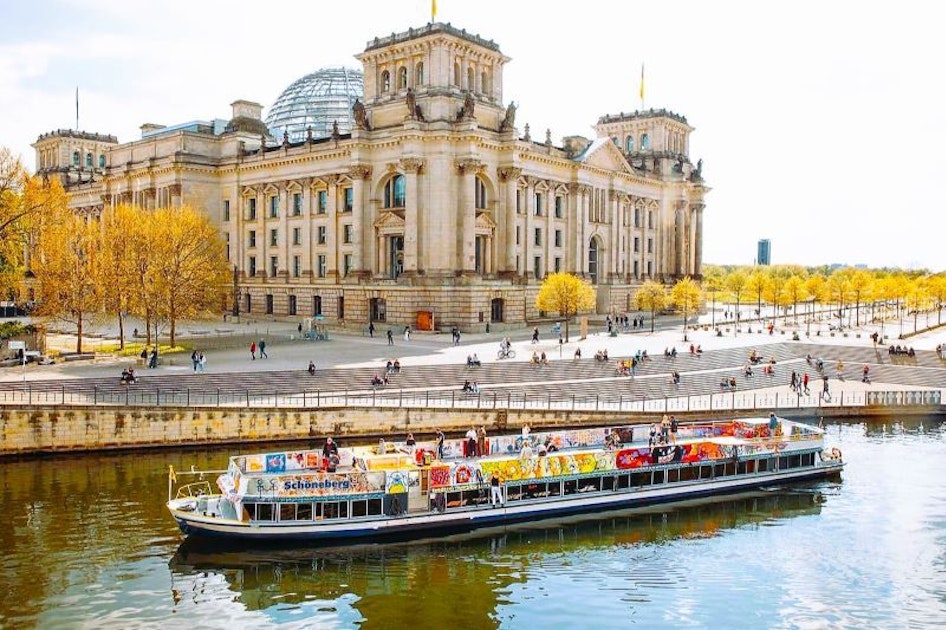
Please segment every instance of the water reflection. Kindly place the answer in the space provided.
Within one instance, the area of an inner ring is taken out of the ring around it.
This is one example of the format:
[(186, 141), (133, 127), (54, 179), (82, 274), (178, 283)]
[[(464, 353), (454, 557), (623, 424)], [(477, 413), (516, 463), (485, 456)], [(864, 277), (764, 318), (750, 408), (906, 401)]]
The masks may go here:
[[(233, 548), (191, 538), (180, 545), (170, 562), (176, 609), (184, 613), (193, 606), (239, 606), (250, 611), (267, 611), (267, 617), (284, 623), (296, 612), (315, 622), (332, 620), (344, 624), (366, 620), (379, 625), (410, 624), (417, 605), (423, 601), (425, 625), (457, 624), (457, 602), (463, 601), (463, 622), (474, 627), (496, 625), (496, 611), (507, 602), (511, 586), (524, 581), (532, 568), (558, 570), (578, 561), (583, 555), (664, 544), (679, 539), (713, 538), (725, 530), (758, 526), (799, 516), (818, 514), (826, 497), (822, 490), (791, 486), (767, 492), (752, 492), (721, 501), (702, 501), (632, 512), (623, 510), (604, 517), (572, 517), (399, 544), (332, 547)], [(233, 593), (229, 599), (221, 596), (223, 590)]]

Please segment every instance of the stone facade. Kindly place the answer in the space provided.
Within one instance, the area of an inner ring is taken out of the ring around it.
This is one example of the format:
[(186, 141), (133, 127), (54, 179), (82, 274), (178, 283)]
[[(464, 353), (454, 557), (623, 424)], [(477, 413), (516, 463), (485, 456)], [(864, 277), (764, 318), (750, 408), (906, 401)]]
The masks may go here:
[[(703, 199), (708, 189), (687, 155), (691, 128), (683, 117), (661, 109), (600, 118), (595, 140), (572, 136), (556, 147), (547, 131), (544, 141), (532, 140), (527, 124), (520, 134), (513, 104), (503, 100), (503, 67), (510, 61), (494, 43), (444, 24), (434, 24), (371, 41), (357, 57), (364, 69), (364, 102), (356, 103), (353, 132), (295, 142), (265, 137), (251, 121), (260, 120), (261, 107), (237, 100), (230, 124), (196, 123), (169, 128), (145, 125), (142, 140), (108, 146), (105, 172), (91, 181), (67, 182), (72, 207), (96, 212), (117, 202), (137, 203), (145, 207), (188, 203), (205, 211), (222, 229), (236, 276), (234, 311), (279, 317), (321, 317), (331, 324), (361, 327), (372, 321), (419, 328), (459, 328), (464, 331), (517, 326), (541, 316), (533, 300), (544, 274), (560, 270), (578, 273), (597, 286), (599, 313), (631, 311), (633, 291), (646, 278), (670, 282), (688, 275), (700, 278)], [(54, 133), (36, 141), (37, 156), (56, 154)], [(58, 167), (38, 157), (38, 169)]]

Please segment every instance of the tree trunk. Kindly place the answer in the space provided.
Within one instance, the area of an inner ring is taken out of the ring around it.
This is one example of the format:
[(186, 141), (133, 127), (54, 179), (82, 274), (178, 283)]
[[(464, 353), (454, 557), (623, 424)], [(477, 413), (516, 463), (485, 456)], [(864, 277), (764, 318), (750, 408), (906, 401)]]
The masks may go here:
[(82, 353), (82, 346), (83, 324), (83, 320), (81, 312), (77, 316), (77, 332), (76, 353)]
[(653, 309), (652, 311), (651, 332), (652, 333), (654, 332), (655, 326), (655, 319), (656, 309)]
[(150, 308), (146, 308), (145, 312), (146, 340), (146, 345), (150, 346), (152, 343), (151, 329), (152, 317), (152, 313)]
[(170, 331), (169, 341), (172, 348), (175, 346), (176, 326), (176, 316), (175, 307), (172, 301), (169, 309)]
[(118, 315), (119, 335), (119, 342), (120, 344), (119, 349), (124, 351), (125, 347), (124, 324), (124, 316), (120, 306), (119, 309)]

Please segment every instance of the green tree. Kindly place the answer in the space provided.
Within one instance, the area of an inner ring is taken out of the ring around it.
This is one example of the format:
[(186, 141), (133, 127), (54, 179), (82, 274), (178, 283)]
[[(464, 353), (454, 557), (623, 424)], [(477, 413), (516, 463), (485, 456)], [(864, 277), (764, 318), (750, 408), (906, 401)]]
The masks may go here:
[(688, 314), (696, 310), (701, 302), (702, 297), (702, 293), (697, 283), (687, 276), (676, 283), (672, 288), (670, 294), (670, 300), (675, 307), (683, 312), (683, 321), (684, 341), (687, 341), (687, 326)]
[(635, 301), (638, 309), (643, 310), (649, 310), (651, 313), (651, 332), (654, 332), (656, 313), (664, 309), (667, 304), (668, 298), (666, 289), (663, 284), (652, 280), (649, 280), (644, 282), (635, 295)]
[(740, 315), (740, 306), (743, 298), (746, 294), (748, 289), (748, 279), (745, 273), (740, 270), (736, 270), (727, 277), (725, 281), (726, 288), (730, 291), (736, 306), (736, 321), (734, 330), (738, 332)]

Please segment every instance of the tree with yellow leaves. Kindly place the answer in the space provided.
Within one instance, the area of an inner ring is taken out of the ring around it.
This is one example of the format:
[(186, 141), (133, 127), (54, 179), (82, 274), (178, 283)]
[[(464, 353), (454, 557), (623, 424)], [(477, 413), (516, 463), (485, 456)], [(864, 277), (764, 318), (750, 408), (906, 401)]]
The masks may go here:
[(37, 245), (31, 260), (31, 269), (35, 276), (37, 313), (56, 318), (76, 325), (76, 352), (81, 353), (85, 326), (102, 308), (102, 284), (100, 276), (103, 256), (98, 225), (83, 216), (75, 214), (67, 209), (63, 209), (58, 212), (45, 216), (38, 234)]
[(21, 281), (28, 261), (27, 257), (31, 242), (35, 237), (39, 221), (46, 213), (56, 213), (66, 207), (66, 195), (58, 181), (46, 181), (41, 178), (30, 176), (20, 161), (6, 148), (0, 146), (0, 297), (14, 293)]
[(590, 283), (570, 273), (564, 272), (549, 274), (543, 281), (536, 299), (536, 308), (542, 311), (557, 312), (565, 321), (565, 341), (569, 342), (569, 320), (580, 312), (591, 311), (595, 308), (595, 289)]
[(684, 335), (683, 340), (687, 341), (686, 329), (687, 325), (688, 314), (696, 310), (702, 299), (702, 293), (697, 283), (687, 276), (676, 283), (672, 288), (670, 294), (670, 299), (673, 305), (683, 313), (683, 327)]
[(638, 309), (643, 310), (649, 310), (651, 313), (651, 332), (654, 333), (656, 313), (667, 307), (668, 297), (665, 286), (658, 282), (652, 280), (648, 280), (639, 288), (635, 295), (635, 301)]
[(154, 257), (150, 277), (155, 289), (154, 311), (156, 316), (165, 319), (170, 327), (170, 345), (175, 346), (176, 321), (204, 313), (221, 304), (226, 291), (229, 278), (229, 266), (218, 230), (205, 214), (187, 206), (172, 208), (161, 208), (153, 211), (148, 238), (151, 244), (150, 250)]
[(103, 258), (101, 270), (101, 278), (103, 290), (103, 304), (106, 312), (117, 314), (119, 334), (119, 348), (125, 349), (125, 318), (129, 312), (139, 312), (142, 306), (138, 298), (141, 294), (136, 275), (136, 264), (140, 259), (137, 253), (147, 253), (146, 241), (143, 237), (147, 230), (145, 213), (139, 208), (127, 204), (105, 209), (101, 218), (101, 236)]
[(725, 286), (730, 292), (735, 303), (735, 313), (736, 311), (734, 331), (738, 332), (740, 324), (740, 307), (743, 296), (748, 292), (748, 278), (744, 272), (740, 270), (736, 270), (727, 277), (725, 281)]

